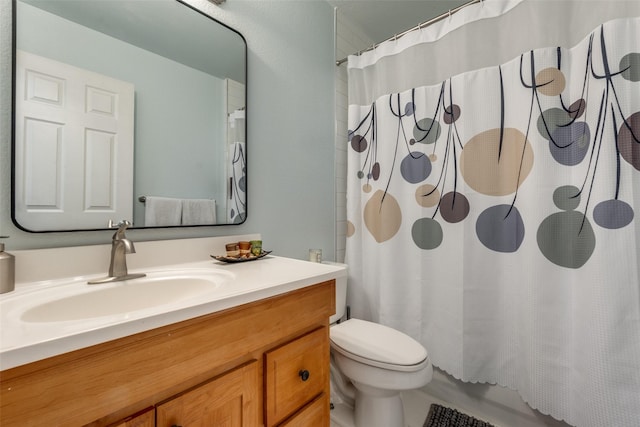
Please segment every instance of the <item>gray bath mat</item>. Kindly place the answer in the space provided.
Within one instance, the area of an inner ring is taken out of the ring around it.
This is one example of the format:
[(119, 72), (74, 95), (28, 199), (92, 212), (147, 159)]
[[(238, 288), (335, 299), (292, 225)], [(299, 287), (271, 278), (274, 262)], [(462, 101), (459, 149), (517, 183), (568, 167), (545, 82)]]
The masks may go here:
[(428, 415), (423, 427), (494, 427), (492, 424), (482, 421), (453, 409), (444, 407), (437, 404), (432, 404)]

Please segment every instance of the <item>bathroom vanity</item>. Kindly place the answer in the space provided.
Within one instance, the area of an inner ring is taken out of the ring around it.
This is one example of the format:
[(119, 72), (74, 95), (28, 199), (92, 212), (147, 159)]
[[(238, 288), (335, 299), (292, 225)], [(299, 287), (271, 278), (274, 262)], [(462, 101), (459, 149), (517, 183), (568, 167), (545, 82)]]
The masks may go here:
[[(330, 266), (270, 256), (257, 261), (227, 265), (208, 260), (181, 265), (184, 270), (208, 268), (230, 272), (234, 277), (209, 296), (199, 296), (198, 304), (188, 301), (152, 314), (146, 308), (142, 317), (129, 313), (129, 319), (101, 316), (112, 320), (101, 326), (79, 320), (57, 321), (57, 330), (69, 328), (46, 341), (36, 332), (30, 335), (33, 342), (14, 343), (13, 349), (2, 343), (0, 382), (0, 425), (5, 426), (160, 426), (329, 426), (329, 316), (335, 312), (335, 278), (342, 272)], [(24, 328), (11, 314), (13, 305), (2, 311), (3, 327)], [(93, 330), (76, 331), (71, 323), (89, 324)], [(50, 326), (33, 323), (29, 327), (46, 329)], [(7, 301), (3, 295), (0, 305)]]

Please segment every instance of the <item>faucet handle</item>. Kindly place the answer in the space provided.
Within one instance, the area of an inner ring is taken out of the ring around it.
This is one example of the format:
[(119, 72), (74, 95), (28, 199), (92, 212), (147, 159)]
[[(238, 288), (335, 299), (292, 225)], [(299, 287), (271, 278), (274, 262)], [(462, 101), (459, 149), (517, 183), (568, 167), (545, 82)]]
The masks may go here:
[(108, 223), (108, 227), (111, 228), (116, 228), (116, 226), (119, 230), (120, 228), (125, 229), (132, 225), (130, 221), (124, 219), (118, 222), (117, 223), (110, 219)]
[(111, 220), (108, 222), (109, 228), (113, 228), (117, 227), (117, 229), (113, 236), (112, 240), (120, 240), (125, 239), (125, 231), (128, 227), (132, 225), (130, 221), (122, 219), (119, 223), (115, 223)]

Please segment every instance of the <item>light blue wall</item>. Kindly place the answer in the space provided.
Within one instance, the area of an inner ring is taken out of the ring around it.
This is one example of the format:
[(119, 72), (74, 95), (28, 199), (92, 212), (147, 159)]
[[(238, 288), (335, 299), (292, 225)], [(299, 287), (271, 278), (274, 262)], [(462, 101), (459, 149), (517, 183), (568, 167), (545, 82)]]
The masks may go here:
[[(265, 249), (273, 250), (275, 254), (305, 259), (309, 247), (322, 248), (326, 259), (333, 259), (335, 243), (334, 190), (334, 66), (333, 10), (325, 1), (238, 0), (228, 1), (218, 7), (204, 0), (188, 0), (193, 5), (241, 32), (248, 43), (248, 89), (247, 128), (248, 150), (248, 220), (241, 225), (154, 230), (133, 230), (127, 234), (135, 240), (148, 240), (227, 235), (256, 232), (262, 234)], [(0, 0), (0, 183), (0, 235), (11, 235), (5, 242), (8, 250), (15, 249), (107, 243), (112, 233), (108, 231), (34, 234), (23, 232), (12, 225), (10, 217), (11, 22), (10, 1)]]
[[(224, 204), (226, 196), (226, 143), (225, 139), (226, 113), (223, 90), (225, 81), (62, 18), (27, 4), (19, 3), (17, 47), (22, 50), (131, 83), (135, 85), (135, 176), (134, 195), (148, 195), (193, 198), (212, 198), (218, 201), (217, 218), (225, 219)], [(136, 201), (134, 205), (134, 225), (144, 226), (144, 205)], [(88, 51), (97, 53), (90, 56), (82, 53)], [(217, 135), (217, 140), (211, 140), (211, 135)]]

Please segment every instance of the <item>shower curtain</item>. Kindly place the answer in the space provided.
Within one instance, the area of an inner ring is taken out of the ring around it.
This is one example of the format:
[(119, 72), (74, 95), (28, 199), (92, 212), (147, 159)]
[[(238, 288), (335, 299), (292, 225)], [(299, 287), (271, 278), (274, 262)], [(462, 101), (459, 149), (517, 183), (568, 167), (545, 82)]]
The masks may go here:
[(373, 51), (349, 58), (349, 117), (346, 262), (350, 265), (349, 301), (353, 315), (392, 326), (418, 339), (427, 349), (432, 363), (462, 381), (496, 384), (515, 389), (530, 406), (576, 426), (640, 426), (640, 76), (640, 1), (593, 1), (487, 0), (470, 6), (436, 24), (382, 44)]

